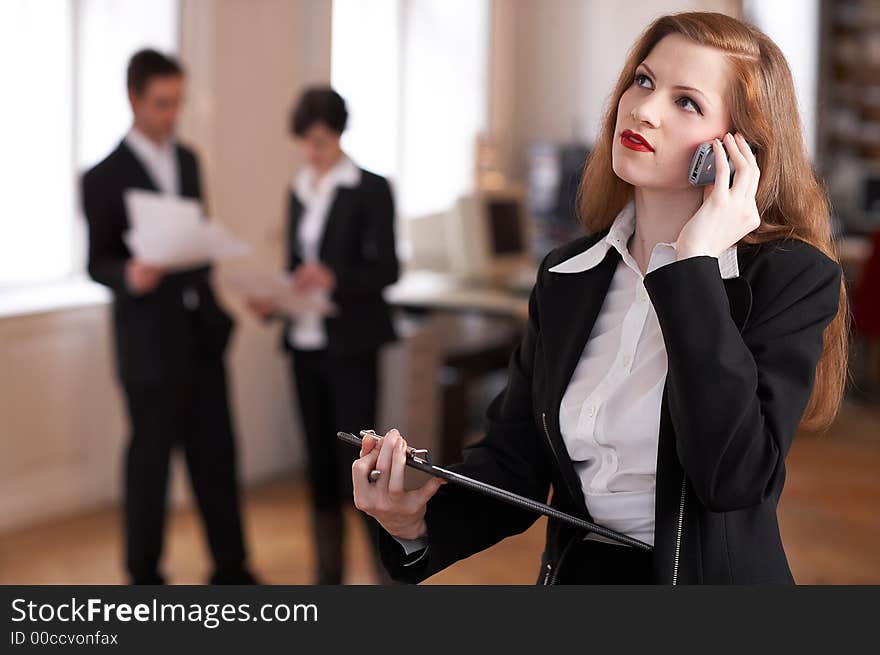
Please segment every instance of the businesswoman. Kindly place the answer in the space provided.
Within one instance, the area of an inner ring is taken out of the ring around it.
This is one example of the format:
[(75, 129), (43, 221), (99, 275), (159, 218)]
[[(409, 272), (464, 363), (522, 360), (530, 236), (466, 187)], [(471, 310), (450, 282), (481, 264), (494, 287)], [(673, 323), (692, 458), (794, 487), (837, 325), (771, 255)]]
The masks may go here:
[[(776, 509), (785, 478), (785, 458), (798, 427), (820, 429), (831, 423), (841, 399), (846, 367), (845, 296), (830, 237), (828, 204), (806, 158), (790, 71), (778, 47), (757, 29), (719, 13), (687, 13), (662, 17), (648, 27), (629, 54), (581, 185), (580, 216), (590, 234), (551, 252), (542, 262), (530, 300), (527, 332), (510, 360), (508, 385), (488, 408), (489, 431), (454, 470), (544, 502), (552, 486), (552, 506), (634, 537), (654, 547), (651, 551), (604, 542), (595, 535), (549, 519), (538, 583), (667, 584), (794, 583), (777, 528)], [(532, 525), (537, 516), (434, 479), (412, 492), (402, 489), (405, 440), (393, 430), (380, 443), (367, 439), (352, 472), (356, 505), (380, 521), (383, 559), (396, 580), (417, 582)], [(691, 156), (702, 142), (711, 142), (717, 165), (716, 183), (702, 188), (688, 185)], [(736, 169), (732, 187), (725, 153)], [(372, 469), (382, 471), (374, 485), (367, 480)]]
[[(300, 97), (292, 113), (291, 130), (307, 164), (294, 177), (288, 200), (288, 269), (298, 290), (329, 301), (337, 309), (333, 315), (305, 314), (285, 326), (282, 343), (291, 356), (291, 370), (305, 436), (312, 505), (312, 527), (317, 566), (313, 579), (316, 584), (341, 584), (343, 576), (344, 505), (352, 502), (350, 466), (358, 451), (336, 440), (336, 430), (358, 431), (375, 425), (378, 387), (378, 359), (380, 346), (396, 339), (391, 317), (381, 291), (397, 279), (399, 267), (395, 249), (394, 207), (390, 186), (384, 178), (359, 168), (340, 148), (340, 138), (346, 126), (348, 112), (342, 96), (326, 86), (307, 89)], [(256, 313), (268, 316), (275, 308), (265, 302), (250, 303)], [(375, 551), (374, 561), (382, 582), (391, 582)], [(376, 532), (375, 521), (363, 513), (372, 537)]]

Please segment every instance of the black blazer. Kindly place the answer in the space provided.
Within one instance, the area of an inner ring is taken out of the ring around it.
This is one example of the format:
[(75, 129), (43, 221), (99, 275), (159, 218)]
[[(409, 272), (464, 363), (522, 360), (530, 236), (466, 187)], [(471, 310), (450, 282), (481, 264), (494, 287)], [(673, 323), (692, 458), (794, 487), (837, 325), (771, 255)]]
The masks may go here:
[[(156, 383), (178, 374), (190, 366), (193, 357), (221, 355), (227, 345), (234, 323), (217, 302), (210, 283), (210, 267), (166, 274), (154, 292), (139, 296), (132, 295), (126, 286), (125, 263), (132, 256), (122, 238), (129, 225), (123, 193), (126, 189), (135, 188), (159, 191), (146, 169), (123, 141), (110, 155), (83, 175), (82, 182), (82, 200), (89, 231), (88, 272), (93, 279), (111, 289), (114, 297), (113, 311), (117, 372), (121, 380), (132, 383)], [(177, 151), (181, 196), (202, 200), (202, 195), (198, 164), (194, 152), (178, 144)], [(189, 311), (182, 300), (187, 289), (198, 294), (199, 304), (196, 311)]]
[[(654, 583), (793, 583), (777, 524), (776, 508), (785, 481), (785, 459), (812, 389), (823, 332), (838, 310), (840, 267), (804, 242), (790, 240), (761, 245), (737, 247), (740, 277), (722, 280), (716, 258), (697, 257), (666, 265), (646, 275), (645, 284), (658, 316), (668, 356), (668, 370), (661, 409), (655, 495)], [(450, 468), (543, 502), (552, 486), (552, 506), (592, 520), (557, 423), (560, 403), (602, 305), (621, 255), (611, 247), (600, 265), (578, 274), (556, 274), (547, 270), (602, 239), (605, 233), (577, 240), (550, 253), (541, 266), (531, 297), (527, 332), (510, 359), (508, 386), (489, 406), (487, 437), (466, 451), (463, 462)], [(379, 536), (383, 560), (396, 580), (417, 582), (532, 525), (537, 516), (446, 484), (427, 505), (428, 547), (425, 557), (407, 566), (403, 549), (382, 529)], [(566, 582), (565, 558), (568, 547), (585, 534), (550, 519), (537, 583)]]
[[(361, 169), (361, 180), (357, 187), (338, 187), (328, 215), (319, 250), (319, 260), (335, 274), (337, 285), (331, 297), (339, 312), (335, 315), (324, 319), (328, 353), (335, 355), (353, 354), (377, 349), (383, 344), (396, 339), (389, 308), (382, 295), (383, 289), (397, 280), (399, 275), (399, 263), (396, 254), (394, 224), (394, 205), (389, 183), (382, 177)], [(302, 263), (302, 247), (297, 234), (304, 207), (292, 190), (288, 199), (288, 250), (287, 270), (292, 271)], [(293, 348), (287, 338), (290, 325), (287, 321), (282, 335), (285, 349)]]

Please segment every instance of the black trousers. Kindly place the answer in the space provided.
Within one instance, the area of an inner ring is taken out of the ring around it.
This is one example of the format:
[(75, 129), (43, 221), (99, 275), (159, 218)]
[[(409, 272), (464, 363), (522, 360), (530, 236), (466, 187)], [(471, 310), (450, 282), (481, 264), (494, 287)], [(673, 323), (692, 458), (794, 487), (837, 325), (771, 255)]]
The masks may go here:
[[(353, 355), (333, 356), (322, 350), (313, 351), (293, 350), (291, 359), (292, 373), (304, 432), (311, 497), (314, 540), (318, 558), (318, 580), (326, 584), (338, 584), (342, 578), (342, 549), (343, 531), (341, 518), (344, 506), (353, 506), (351, 466), (359, 454), (358, 449), (339, 440), (335, 434), (341, 430), (357, 434), (360, 430), (373, 428), (375, 424), (378, 389), (378, 350), (373, 350)], [(359, 512), (365, 524), (373, 546), (374, 561), (377, 573), (384, 582), (390, 581), (379, 559), (377, 545), (378, 523), (367, 514)]]
[(623, 585), (652, 585), (652, 557), (651, 553), (631, 547), (590, 540), (578, 540), (571, 548), (562, 562), (556, 584)]
[(225, 367), (221, 357), (196, 358), (188, 370), (161, 384), (124, 384), (131, 429), (125, 462), (125, 519), (126, 564), (133, 583), (163, 583), (159, 569), (166, 512), (167, 484), (171, 450), (178, 445), (183, 449), (194, 496), (203, 521), (217, 578), (243, 571), (246, 556), (241, 524), (236, 467), (236, 454), (228, 401)]

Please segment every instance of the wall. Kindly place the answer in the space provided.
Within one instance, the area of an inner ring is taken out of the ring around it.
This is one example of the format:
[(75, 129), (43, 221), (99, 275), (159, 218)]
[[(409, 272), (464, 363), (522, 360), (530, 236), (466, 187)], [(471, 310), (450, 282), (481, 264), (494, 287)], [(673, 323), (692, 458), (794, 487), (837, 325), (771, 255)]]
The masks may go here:
[(99, 305), (76, 309), (0, 319), (0, 372), (0, 410), (3, 451), (0, 461), (0, 529), (24, 524), (50, 516), (66, 513), (112, 499), (118, 492), (122, 437), (125, 427), (120, 395), (113, 382), (107, 305)]

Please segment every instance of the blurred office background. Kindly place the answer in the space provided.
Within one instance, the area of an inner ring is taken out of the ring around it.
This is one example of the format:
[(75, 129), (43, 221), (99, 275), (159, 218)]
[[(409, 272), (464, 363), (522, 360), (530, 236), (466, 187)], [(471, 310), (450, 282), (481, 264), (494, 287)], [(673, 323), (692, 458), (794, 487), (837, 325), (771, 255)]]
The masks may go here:
[[(286, 130), (290, 105), (305, 85), (329, 81), (347, 101), (352, 117), (342, 145), (358, 164), (391, 179), (397, 203), (398, 244), (406, 274), (389, 292), (403, 338), (384, 353), (380, 430), (398, 425), (414, 445), (430, 447), (441, 460), (453, 459), (462, 446), (479, 436), (482, 410), (503, 382), (506, 359), (521, 329), (534, 262), (555, 244), (579, 234), (572, 212), (574, 187), (627, 49), (650, 20), (663, 12), (716, 10), (754, 21), (782, 46), (794, 71), (810, 154), (832, 193), (834, 227), (856, 304), (880, 303), (880, 280), (864, 279), (878, 253), (880, 222), (880, 2), (863, 0), (632, 0), (625, 4), (593, 0), (7, 0), (0, 4), (0, 60), (3, 72), (0, 260), (0, 583), (114, 583), (123, 581), (119, 504), (126, 419), (113, 372), (108, 293), (85, 277), (85, 228), (78, 201), (78, 176), (114, 148), (131, 123), (123, 76), (128, 57), (147, 45), (177, 55), (187, 71), (187, 99), (179, 137), (201, 156), (209, 212), (255, 248), (251, 259), (218, 266), (219, 290), (239, 322), (229, 360), (245, 504), (244, 515), (254, 570), (268, 583), (305, 584), (310, 568), (302, 445), (295, 406), (276, 332), (245, 313), (242, 300), (222, 285), (222, 272), (259, 263), (282, 268), (285, 195), (298, 160)], [(853, 381), (838, 423), (825, 436), (799, 435), (789, 458), (788, 480), (780, 511), (783, 540), (799, 583), (880, 583), (880, 520), (875, 510), (880, 497), (880, 328), (866, 320), (854, 334)], [(433, 578), (446, 583), (532, 583), (543, 543), (543, 520), (527, 532)], [(174, 464), (165, 568), (172, 583), (198, 583), (206, 574), (205, 549), (181, 463)], [(373, 582), (364, 540), (361, 534), (349, 547), (351, 583)]]

